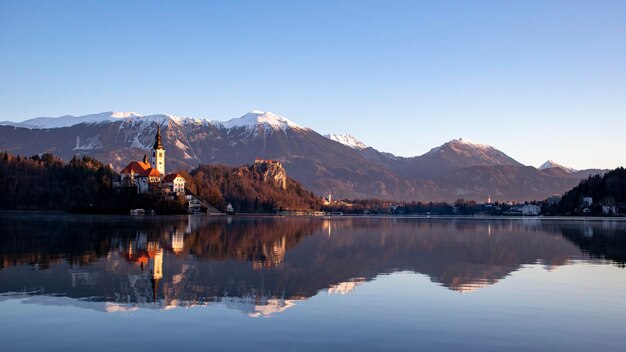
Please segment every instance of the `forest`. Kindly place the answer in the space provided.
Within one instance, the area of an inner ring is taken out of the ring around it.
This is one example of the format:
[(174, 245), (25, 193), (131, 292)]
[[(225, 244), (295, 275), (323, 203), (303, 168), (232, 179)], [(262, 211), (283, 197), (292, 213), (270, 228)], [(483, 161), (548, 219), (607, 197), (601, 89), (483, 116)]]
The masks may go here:
[(598, 215), (602, 214), (602, 205), (614, 206), (623, 211), (626, 206), (626, 169), (620, 167), (601, 176), (597, 175), (592, 176), (580, 182), (580, 184), (564, 194), (561, 200), (556, 207), (555, 213), (566, 215), (576, 215), (582, 213), (583, 207), (581, 206), (583, 197), (591, 197), (593, 200), (589, 215)]
[[(74, 157), (67, 163), (49, 153), (27, 157), (0, 152), (0, 210), (29, 211), (61, 211), (95, 213), (110, 213), (127, 214), (130, 209), (140, 208), (148, 210), (155, 210), (157, 214), (172, 213), (186, 213), (184, 198), (166, 201), (163, 197), (147, 194), (137, 194), (135, 189), (114, 189), (113, 182), (118, 176), (110, 166), (88, 156)], [(286, 190), (266, 181), (259, 172), (244, 166), (237, 168), (220, 165), (202, 165), (190, 172), (180, 171), (187, 181), (186, 186), (190, 192), (222, 211), (226, 209), (226, 204), (231, 203), (238, 212), (272, 212), (283, 209), (320, 209), (322, 200), (293, 180), (287, 177)]]
[(94, 213), (109, 213), (128, 214), (129, 210), (137, 208), (154, 209), (162, 213), (179, 213), (187, 211), (179, 201), (166, 201), (160, 198), (131, 191), (121, 191), (113, 188), (113, 182), (118, 176), (111, 167), (89, 156), (74, 157), (67, 163), (49, 153), (29, 157), (15, 156), (5, 152), (0, 152), (0, 210), (31, 211), (60, 211)]
[(0, 191), (3, 195), (0, 199), (0, 209), (7, 210), (77, 210), (97, 203), (98, 199), (108, 194), (111, 188), (112, 180), (115, 175), (111, 169), (102, 163), (90, 157), (74, 158), (67, 163), (49, 153), (29, 157), (15, 156), (2, 151), (0, 155)]
[(282, 188), (272, 182), (266, 181), (262, 172), (246, 166), (236, 167), (221, 165), (203, 164), (189, 172), (181, 172), (187, 181), (186, 187), (197, 196), (220, 210), (224, 211), (227, 203), (231, 204), (237, 212), (254, 212), (269, 213), (284, 210), (319, 210), (322, 205), (321, 198), (306, 189), (298, 182), (286, 176), (286, 189)]

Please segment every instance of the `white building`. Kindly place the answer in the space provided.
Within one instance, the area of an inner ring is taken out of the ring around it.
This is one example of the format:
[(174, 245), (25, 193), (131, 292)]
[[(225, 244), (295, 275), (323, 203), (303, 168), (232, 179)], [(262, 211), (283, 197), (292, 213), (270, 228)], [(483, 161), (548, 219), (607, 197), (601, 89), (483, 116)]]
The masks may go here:
[(603, 215), (617, 215), (618, 211), (617, 212), (617, 207), (613, 205), (602, 205), (602, 211)]
[(180, 174), (176, 173), (172, 173), (165, 176), (162, 181), (163, 186), (167, 187), (171, 192), (176, 194), (180, 194), (184, 193), (185, 189), (185, 180)]
[(553, 196), (547, 198), (547, 203), (550, 205), (554, 205), (558, 204), (561, 200), (561, 196), (557, 195), (553, 195)]
[(540, 206), (531, 204), (526, 204), (521, 207), (522, 215), (527, 216), (536, 216), (540, 214), (541, 210)]

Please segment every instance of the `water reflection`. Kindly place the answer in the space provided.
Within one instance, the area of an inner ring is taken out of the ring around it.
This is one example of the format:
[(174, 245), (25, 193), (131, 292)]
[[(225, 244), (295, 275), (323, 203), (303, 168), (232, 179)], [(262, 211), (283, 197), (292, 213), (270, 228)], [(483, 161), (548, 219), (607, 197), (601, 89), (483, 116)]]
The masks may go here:
[(539, 263), (550, 269), (579, 260), (603, 260), (623, 267), (626, 257), (626, 232), (623, 224), (618, 222), (568, 222), (529, 220), (464, 220), (344, 218), (332, 219), (302, 218), (245, 218), (219, 219), (200, 216), (180, 217), (93, 217), (62, 215), (28, 215), (2, 214), (0, 218), (3, 232), (0, 236), (0, 293), (5, 299), (23, 295), (24, 302), (57, 305), (71, 305), (110, 312), (133, 310), (141, 307), (163, 309), (211, 304), (217, 302), (255, 317), (268, 316), (281, 312), (319, 293), (346, 295), (377, 276), (398, 271), (411, 271), (427, 275), (435, 283), (453, 291), (467, 293), (496, 283), (525, 265)]

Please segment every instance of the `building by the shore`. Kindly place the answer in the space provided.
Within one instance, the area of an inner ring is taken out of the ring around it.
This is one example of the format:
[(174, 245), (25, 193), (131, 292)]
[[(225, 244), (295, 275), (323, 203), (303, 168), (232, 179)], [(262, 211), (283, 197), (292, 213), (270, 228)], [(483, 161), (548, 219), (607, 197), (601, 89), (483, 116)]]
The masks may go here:
[(176, 173), (165, 174), (165, 168), (166, 164), (165, 155), (165, 150), (161, 142), (160, 126), (159, 125), (151, 152), (151, 158), (150, 162), (145, 154), (142, 161), (132, 161), (124, 168), (120, 172), (120, 179), (117, 185), (121, 187), (136, 187), (138, 193), (149, 193), (157, 191), (177, 195), (181, 195), (185, 193), (185, 184), (186, 180), (180, 174)]

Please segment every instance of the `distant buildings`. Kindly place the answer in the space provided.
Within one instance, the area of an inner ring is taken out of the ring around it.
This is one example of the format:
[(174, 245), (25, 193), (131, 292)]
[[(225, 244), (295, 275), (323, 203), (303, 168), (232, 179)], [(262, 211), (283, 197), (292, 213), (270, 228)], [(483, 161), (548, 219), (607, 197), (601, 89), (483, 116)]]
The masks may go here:
[(546, 201), (548, 205), (556, 205), (561, 201), (562, 197), (558, 195), (554, 195), (552, 196), (547, 198)]
[(136, 187), (138, 193), (149, 193), (158, 191), (178, 195), (184, 194), (186, 180), (179, 173), (172, 173), (165, 176), (165, 151), (161, 142), (160, 126), (159, 125), (151, 153), (152, 157), (150, 162), (145, 154), (142, 161), (132, 161), (124, 168), (120, 172), (120, 178), (116, 185), (119, 187)]
[(576, 210), (576, 212), (582, 212), (582, 214), (590, 215), (592, 212), (593, 198), (591, 197), (583, 197), (581, 200), (579, 207)]
[(519, 204), (511, 206), (508, 210), (502, 214), (507, 215), (537, 216), (541, 214), (541, 206), (534, 204)]
[(535, 216), (539, 215), (541, 211), (541, 207), (537, 205), (531, 204), (524, 204), (521, 208), (522, 215), (527, 216)]
[(197, 213), (201, 212), (203, 207), (206, 208), (206, 203), (201, 200), (197, 197), (191, 194), (186, 194), (186, 198), (188, 202), (188, 209), (190, 213)]
[(602, 214), (606, 216), (617, 215), (618, 213), (618, 207), (614, 205), (602, 205)]

